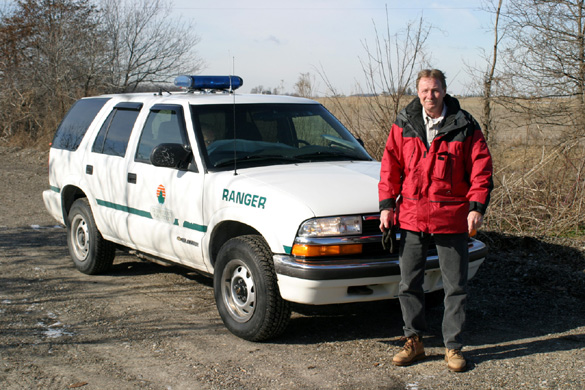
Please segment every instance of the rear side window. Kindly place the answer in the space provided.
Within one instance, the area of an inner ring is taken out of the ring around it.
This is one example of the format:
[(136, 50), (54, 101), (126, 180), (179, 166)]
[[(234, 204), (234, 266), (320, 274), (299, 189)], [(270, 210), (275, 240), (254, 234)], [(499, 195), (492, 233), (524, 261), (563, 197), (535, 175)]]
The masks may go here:
[(53, 148), (75, 151), (79, 146), (89, 127), (97, 114), (110, 98), (88, 98), (79, 100), (75, 103), (66, 115), (57, 130), (52, 143)]
[(125, 154), (130, 136), (135, 122), (142, 104), (121, 103), (114, 108), (102, 126), (94, 142), (92, 150), (94, 152), (123, 157)]

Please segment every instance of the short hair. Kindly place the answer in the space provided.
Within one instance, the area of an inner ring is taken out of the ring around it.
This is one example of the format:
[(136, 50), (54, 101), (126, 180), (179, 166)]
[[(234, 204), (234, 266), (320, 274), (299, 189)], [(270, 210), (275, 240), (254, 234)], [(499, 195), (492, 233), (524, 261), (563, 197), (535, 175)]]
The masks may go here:
[(446, 83), (446, 77), (444, 73), (440, 70), (436, 69), (424, 69), (419, 72), (416, 81), (416, 87), (418, 91), (418, 87), (420, 79), (424, 77), (436, 79), (440, 81), (444, 90), (448, 89), (447, 88)]

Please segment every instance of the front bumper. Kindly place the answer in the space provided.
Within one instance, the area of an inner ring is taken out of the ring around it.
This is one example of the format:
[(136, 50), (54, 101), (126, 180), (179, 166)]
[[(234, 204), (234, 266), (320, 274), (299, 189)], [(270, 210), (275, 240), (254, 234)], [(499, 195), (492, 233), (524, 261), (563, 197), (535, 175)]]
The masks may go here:
[[(312, 262), (299, 262), (295, 257), (288, 255), (274, 255), (274, 261), (275, 269), (278, 279), (281, 296), (288, 301), (315, 305), (369, 301), (396, 298), (398, 293), (398, 285), (400, 281), (400, 272), (398, 258), (395, 254), (389, 257), (364, 260), (340, 260), (330, 259), (326, 261)], [(432, 255), (427, 258), (424, 287), (425, 292), (432, 292), (443, 288), (438, 256)], [(487, 247), (483, 242), (472, 239), (469, 243), (469, 264), (468, 279), (473, 277), (483, 262), (487, 253)]]

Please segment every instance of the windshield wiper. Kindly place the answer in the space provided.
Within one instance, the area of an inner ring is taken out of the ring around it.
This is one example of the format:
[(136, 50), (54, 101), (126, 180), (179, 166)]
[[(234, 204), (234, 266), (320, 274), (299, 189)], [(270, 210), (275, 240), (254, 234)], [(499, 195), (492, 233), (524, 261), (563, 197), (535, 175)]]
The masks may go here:
[[(267, 154), (265, 155), (250, 155), (243, 157), (235, 159), (235, 162), (239, 164), (242, 163), (253, 163), (267, 161), (273, 161), (283, 163), (292, 163), (305, 162), (297, 157), (286, 156), (275, 154)], [(228, 166), (234, 163), (234, 158), (219, 160), (213, 167), (219, 167)]]
[(310, 153), (298, 155), (296, 157), (305, 161), (327, 160), (332, 159), (337, 159), (341, 158), (345, 160), (363, 160), (363, 157), (356, 155), (350, 155), (346, 153), (342, 152), (334, 151), (319, 151)]

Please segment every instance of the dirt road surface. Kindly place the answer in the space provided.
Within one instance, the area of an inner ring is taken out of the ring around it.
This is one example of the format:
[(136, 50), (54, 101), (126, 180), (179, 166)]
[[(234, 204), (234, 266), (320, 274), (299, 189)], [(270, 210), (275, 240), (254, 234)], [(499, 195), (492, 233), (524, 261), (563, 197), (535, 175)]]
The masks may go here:
[(579, 243), (555, 244), (536, 239), (506, 237), (486, 232), (481, 237), (491, 245), (490, 255), (471, 283), (465, 353), (471, 367), (466, 373), (449, 373), (444, 362), (441, 335), (441, 306), (428, 310), (429, 333), (424, 340), (429, 358), (411, 367), (399, 368), (391, 364), (392, 355), (400, 349), (401, 321), (399, 305), (389, 302), (320, 308), (297, 307), (284, 336), (266, 343), (252, 343), (236, 338), (224, 328), (215, 307), (211, 280), (184, 269), (160, 266), (120, 253), (110, 274), (90, 277), (75, 270), (66, 249), (66, 230), (50, 219), (44, 208), (40, 194), (47, 186), (47, 154), (0, 146), (0, 389), (332, 389), (585, 389), (585, 250)]

